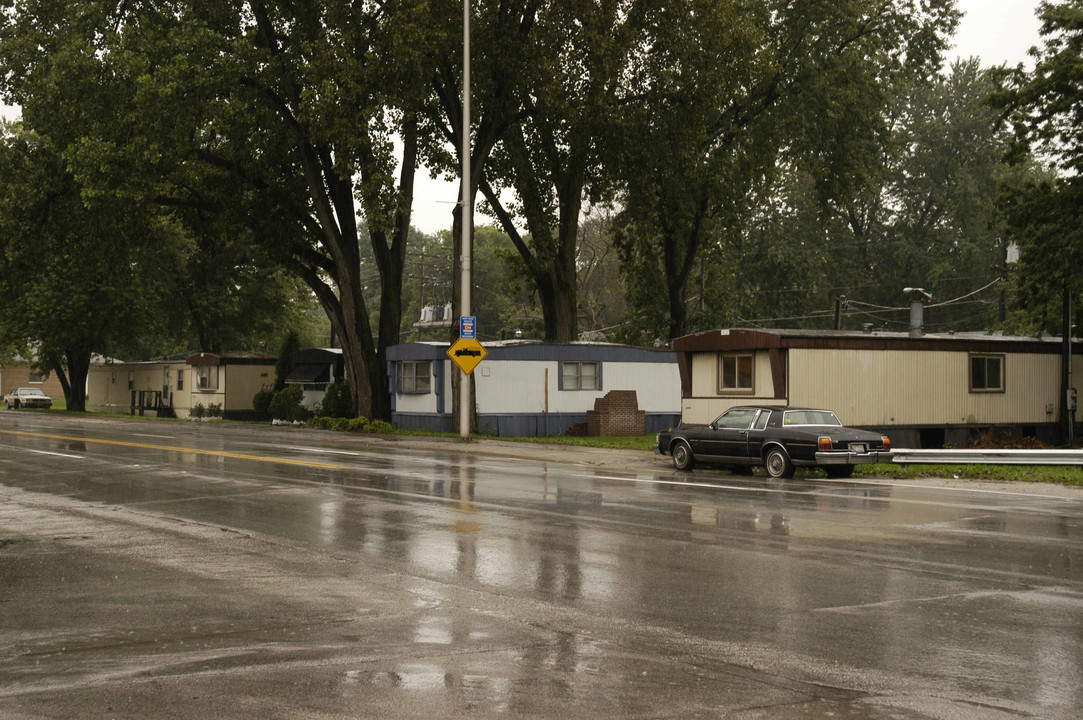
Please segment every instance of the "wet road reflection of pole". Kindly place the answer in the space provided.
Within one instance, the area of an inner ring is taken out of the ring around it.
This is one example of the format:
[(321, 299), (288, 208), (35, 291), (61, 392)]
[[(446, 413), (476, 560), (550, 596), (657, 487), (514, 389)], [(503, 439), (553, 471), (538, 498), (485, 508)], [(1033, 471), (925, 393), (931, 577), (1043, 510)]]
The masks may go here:
[(479, 510), (474, 506), (475, 484), (475, 469), (473, 464), (461, 463), (456, 468), (456, 478), (450, 482), (449, 497), (456, 501), (454, 505), (455, 520), (452, 526), (455, 536), (458, 555), (455, 568), (460, 576), (472, 580), (476, 580), (477, 561), (477, 536), (483, 526), (476, 516)]

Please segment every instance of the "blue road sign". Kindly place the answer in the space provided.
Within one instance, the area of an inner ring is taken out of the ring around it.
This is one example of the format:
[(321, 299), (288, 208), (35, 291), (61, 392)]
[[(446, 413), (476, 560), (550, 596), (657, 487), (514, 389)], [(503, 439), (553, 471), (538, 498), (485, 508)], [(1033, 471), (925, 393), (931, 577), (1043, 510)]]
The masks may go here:
[(462, 316), (460, 319), (460, 337), (464, 339), (476, 339), (476, 316)]

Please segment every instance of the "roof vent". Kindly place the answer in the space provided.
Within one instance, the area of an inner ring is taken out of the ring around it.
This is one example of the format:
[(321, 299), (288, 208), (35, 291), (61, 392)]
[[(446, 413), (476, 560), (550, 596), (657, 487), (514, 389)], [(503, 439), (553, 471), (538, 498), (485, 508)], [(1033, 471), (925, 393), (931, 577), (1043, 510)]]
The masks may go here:
[(873, 323), (866, 322), (862, 324), (862, 331), (866, 334), (872, 334), (873, 330)]

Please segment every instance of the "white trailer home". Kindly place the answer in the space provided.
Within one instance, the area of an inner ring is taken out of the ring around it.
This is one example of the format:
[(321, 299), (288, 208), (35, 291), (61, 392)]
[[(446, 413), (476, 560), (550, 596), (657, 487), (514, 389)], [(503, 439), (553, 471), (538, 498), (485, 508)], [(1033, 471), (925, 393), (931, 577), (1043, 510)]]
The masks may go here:
[[(594, 409), (596, 401), (612, 390), (635, 390), (639, 410), (644, 411), (645, 433), (667, 428), (679, 422), (681, 397), (679, 373), (674, 352), (603, 343), (546, 344), (534, 341), (513, 340), (483, 343), (488, 355), (473, 372), (479, 429), (502, 437), (563, 435), (579, 423), (587, 424), (587, 414)], [(460, 372), (446, 354), (449, 344), (445, 342), (405, 343), (389, 348), (387, 369), (391, 383), (392, 419), (395, 426), (454, 432), (452, 374)]]
[[(706, 424), (730, 407), (751, 402), (833, 409), (845, 424), (887, 432), (897, 447), (940, 447), (947, 444), (964, 448), (973, 437), (993, 428), (1054, 441), (1061, 404), (1061, 338), (1031, 338), (975, 333), (911, 335), (907, 333), (832, 331), (720, 329), (682, 337), (673, 342), (681, 377), (683, 423)], [(1082, 346), (1072, 343), (1071, 387), (1078, 388), (1083, 380)]]

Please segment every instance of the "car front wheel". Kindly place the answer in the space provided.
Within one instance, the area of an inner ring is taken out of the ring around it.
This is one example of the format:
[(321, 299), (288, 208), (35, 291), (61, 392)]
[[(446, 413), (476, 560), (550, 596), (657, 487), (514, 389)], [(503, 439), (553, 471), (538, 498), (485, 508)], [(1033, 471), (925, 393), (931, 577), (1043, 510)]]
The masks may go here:
[(775, 446), (769, 449), (765, 457), (765, 465), (767, 473), (770, 477), (777, 478), (789, 478), (793, 476), (794, 472), (794, 467), (785, 451), (779, 447)]
[(14, 403), (14, 409), (18, 410), (19, 408), (20, 410), (21, 405), (20, 401), (16, 400)]
[(675, 468), (679, 470), (692, 470), (695, 464), (695, 459), (690, 448), (687, 443), (681, 441), (674, 445), (672, 449), (672, 457)]

